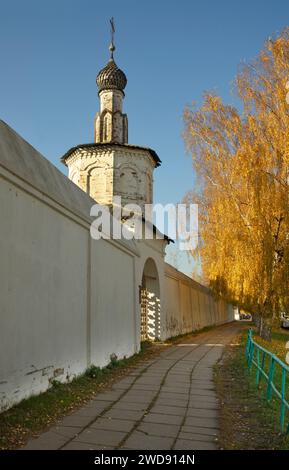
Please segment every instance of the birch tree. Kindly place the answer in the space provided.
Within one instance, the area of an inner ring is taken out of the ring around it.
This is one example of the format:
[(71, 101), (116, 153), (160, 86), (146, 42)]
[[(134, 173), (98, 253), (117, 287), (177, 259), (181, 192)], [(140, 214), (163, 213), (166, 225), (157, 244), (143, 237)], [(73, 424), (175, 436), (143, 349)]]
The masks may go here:
[(276, 38), (268, 40), (256, 60), (240, 67), (235, 83), (236, 89), (242, 103), (242, 111), (222, 103), (221, 98), (211, 93), (205, 93), (202, 106), (198, 108), (193, 106), (185, 109), (184, 116), (185, 127), (184, 136), (188, 148), (192, 155), (193, 163), (197, 177), (199, 189), (193, 200), (199, 203), (200, 250), (204, 275), (216, 294), (249, 310), (260, 318), (260, 333), (268, 338), (274, 318), (278, 319), (281, 311), (289, 311), (289, 213), (288, 209), (289, 135), (289, 105), (286, 101), (289, 77), (289, 28)]

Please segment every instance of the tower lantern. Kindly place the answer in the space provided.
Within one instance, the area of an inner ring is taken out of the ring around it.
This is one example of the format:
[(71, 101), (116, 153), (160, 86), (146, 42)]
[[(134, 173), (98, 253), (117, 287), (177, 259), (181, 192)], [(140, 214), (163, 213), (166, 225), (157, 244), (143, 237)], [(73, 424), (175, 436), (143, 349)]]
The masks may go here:
[(95, 142), (105, 143), (112, 142), (124, 144), (128, 142), (128, 126), (127, 115), (122, 113), (122, 103), (124, 96), (124, 92), (127, 82), (126, 76), (122, 70), (118, 68), (114, 60), (114, 53), (115, 49), (114, 40), (114, 33), (115, 31), (113, 18), (110, 20), (111, 24), (111, 43), (109, 47), (110, 53), (110, 59), (108, 63), (98, 74), (96, 80), (100, 102), (100, 111), (96, 114), (95, 123)]

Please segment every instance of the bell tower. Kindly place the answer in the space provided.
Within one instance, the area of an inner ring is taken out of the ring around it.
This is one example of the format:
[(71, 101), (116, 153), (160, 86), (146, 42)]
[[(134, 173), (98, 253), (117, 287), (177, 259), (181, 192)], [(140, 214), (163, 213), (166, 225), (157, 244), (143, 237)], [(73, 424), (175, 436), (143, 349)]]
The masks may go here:
[(111, 19), (111, 43), (109, 47), (110, 53), (110, 59), (108, 63), (99, 73), (96, 79), (100, 101), (100, 111), (96, 114), (95, 123), (95, 142), (100, 143), (107, 143), (111, 142), (123, 144), (128, 144), (128, 124), (126, 114), (122, 114), (122, 103), (124, 96), (124, 89), (127, 83), (126, 77), (123, 71), (118, 68), (114, 60), (114, 53), (115, 49), (114, 40), (114, 32), (115, 32), (113, 19)]
[(114, 196), (121, 196), (122, 205), (131, 203), (137, 204), (143, 209), (144, 204), (151, 204), (153, 200), (153, 170), (162, 163), (155, 151), (149, 148), (128, 144), (128, 122), (127, 115), (123, 113), (124, 90), (127, 84), (126, 74), (116, 65), (114, 58), (115, 47), (114, 42), (114, 23), (112, 18), (111, 23), (111, 31), (110, 58), (108, 63), (98, 74), (96, 78), (100, 103), (100, 108), (95, 117), (94, 130), (94, 143), (79, 145), (69, 150), (60, 160), (68, 167), (70, 179), (99, 203), (112, 205)]

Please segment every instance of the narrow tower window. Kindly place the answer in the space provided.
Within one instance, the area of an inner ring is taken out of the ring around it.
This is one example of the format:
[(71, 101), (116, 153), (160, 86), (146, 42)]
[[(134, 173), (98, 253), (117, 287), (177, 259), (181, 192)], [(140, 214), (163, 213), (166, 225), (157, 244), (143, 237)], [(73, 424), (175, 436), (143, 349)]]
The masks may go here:
[(107, 114), (104, 118), (103, 127), (103, 140), (106, 141), (108, 140), (108, 116)]

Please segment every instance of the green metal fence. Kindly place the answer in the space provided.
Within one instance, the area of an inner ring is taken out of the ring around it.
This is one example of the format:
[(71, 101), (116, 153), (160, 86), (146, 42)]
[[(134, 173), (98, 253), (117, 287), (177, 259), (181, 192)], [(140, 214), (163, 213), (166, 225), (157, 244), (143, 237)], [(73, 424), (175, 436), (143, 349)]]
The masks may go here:
[[(289, 366), (284, 363), (275, 355), (258, 344), (253, 339), (253, 333), (251, 329), (249, 329), (246, 347), (246, 354), (249, 370), (251, 370), (253, 365), (256, 367), (256, 384), (259, 385), (263, 376), (266, 380), (267, 384), (267, 398), (270, 402), (274, 393), (279, 398), (281, 403), (280, 408), (280, 426), (283, 433), (285, 429), (285, 422), (286, 410), (289, 410), (289, 405), (288, 398), (286, 401), (286, 378), (289, 374)], [(280, 368), (280, 372), (278, 375), (278, 380), (276, 380), (276, 368)], [(288, 422), (286, 432), (289, 433), (289, 424)]]

